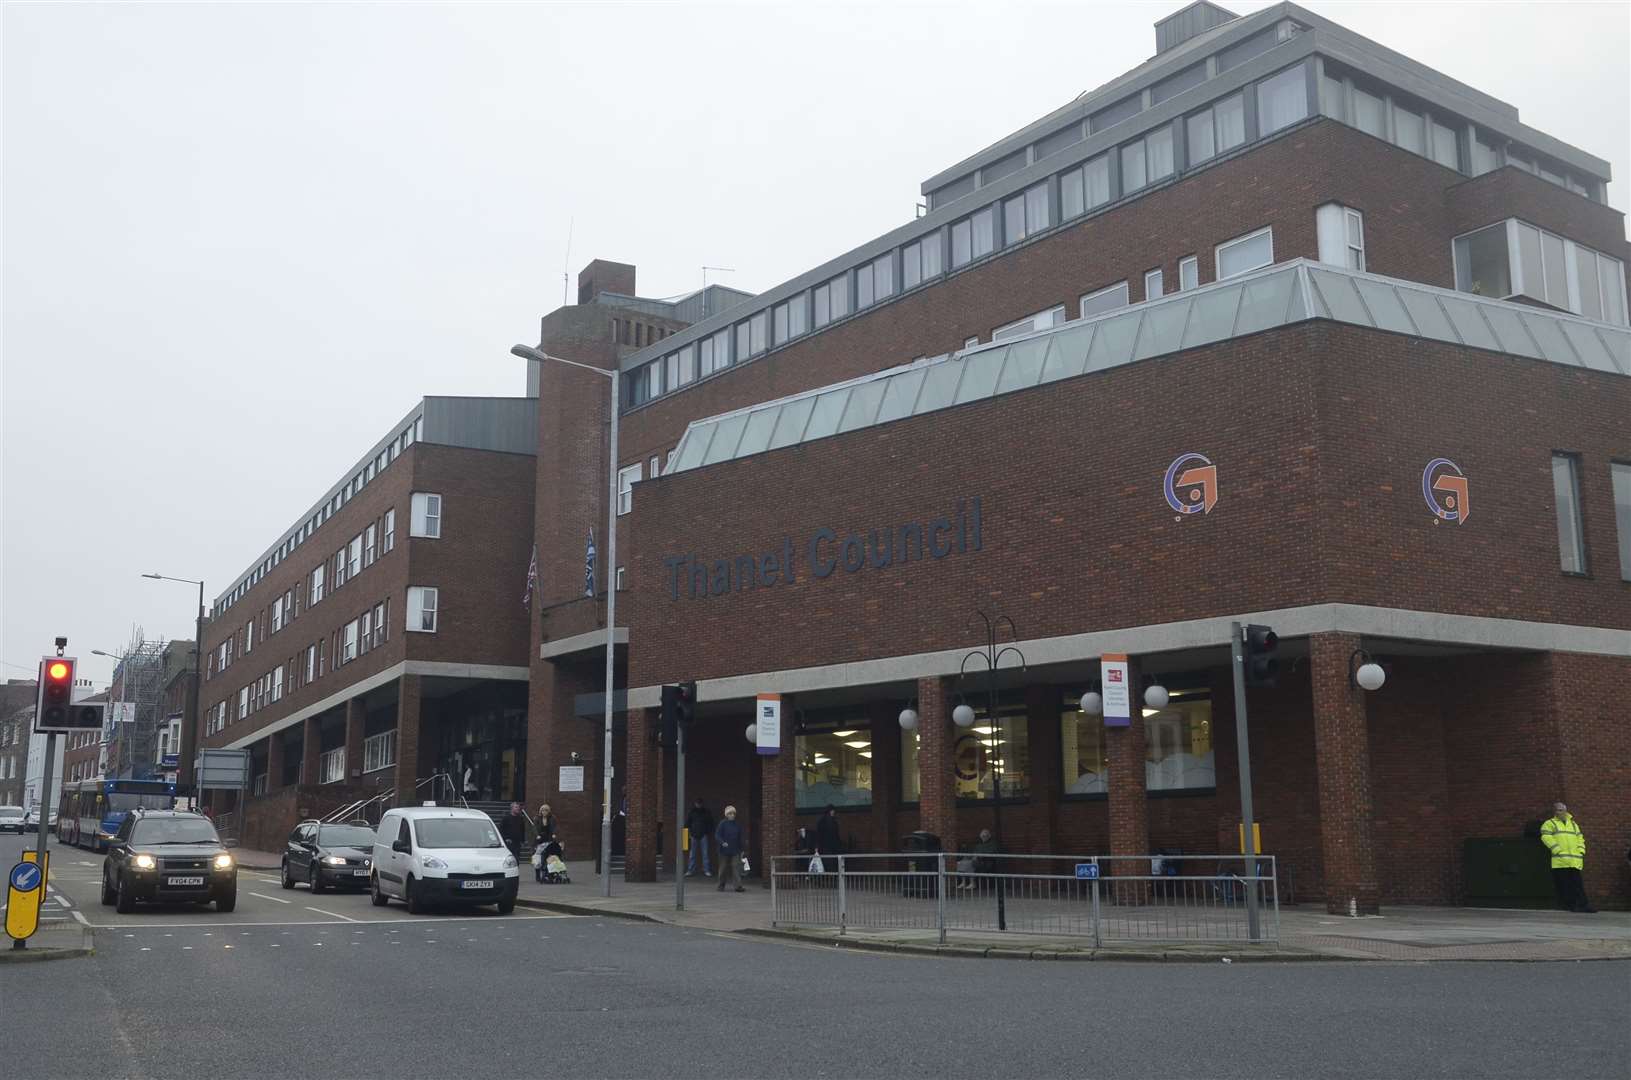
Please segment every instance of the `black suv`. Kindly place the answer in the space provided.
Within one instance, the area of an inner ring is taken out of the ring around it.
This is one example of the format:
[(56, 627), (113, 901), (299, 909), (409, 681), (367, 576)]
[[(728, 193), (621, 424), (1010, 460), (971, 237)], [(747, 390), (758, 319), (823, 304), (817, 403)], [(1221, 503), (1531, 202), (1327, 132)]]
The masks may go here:
[(283, 889), (293, 889), (297, 882), (306, 882), (315, 894), (327, 887), (368, 888), (375, 834), (373, 828), (365, 824), (330, 824), (313, 820), (300, 823), (290, 834), (281, 863), (281, 881)]
[(213, 901), (219, 913), (234, 911), (237, 891), (237, 866), (210, 820), (196, 813), (137, 809), (127, 816), (109, 845), (102, 876), (101, 902), (124, 914), (133, 911), (137, 901), (208, 904)]

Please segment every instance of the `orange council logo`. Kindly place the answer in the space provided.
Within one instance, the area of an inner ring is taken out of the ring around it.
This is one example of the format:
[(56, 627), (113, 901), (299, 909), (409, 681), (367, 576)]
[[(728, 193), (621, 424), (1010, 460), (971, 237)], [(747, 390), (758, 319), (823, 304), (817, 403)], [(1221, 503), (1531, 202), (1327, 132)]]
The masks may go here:
[(1464, 524), (1469, 514), (1469, 481), (1454, 462), (1446, 458), (1435, 458), (1427, 464), (1422, 475), (1422, 492), (1427, 505), (1436, 517), (1435, 524), (1442, 521)]
[(1200, 513), (1208, 514), (1218, 501), (1217, 469), (1206, 456), (1196, 453), (1181, 454), (1170, 464), (1164, 475), (1163, 494), (1169, 506), (1180, 515)]

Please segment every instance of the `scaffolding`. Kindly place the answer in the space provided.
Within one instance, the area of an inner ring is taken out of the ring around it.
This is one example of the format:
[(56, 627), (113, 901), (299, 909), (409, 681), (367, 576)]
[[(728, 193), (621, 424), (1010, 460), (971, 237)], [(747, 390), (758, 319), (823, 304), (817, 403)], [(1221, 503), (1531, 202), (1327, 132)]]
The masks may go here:
[(157, 754), (158, 731), (166, 722), (165, 695), (168, 684), (176, 669), (175, 644), (192, 644), (167, 642), (163, 638), (147, 641), (138, 627), (115, 670), (109, 698), (112, 703), (104, 728), (103, 741), (106, 751), (105, 778), (153, 779), (162, 777)]

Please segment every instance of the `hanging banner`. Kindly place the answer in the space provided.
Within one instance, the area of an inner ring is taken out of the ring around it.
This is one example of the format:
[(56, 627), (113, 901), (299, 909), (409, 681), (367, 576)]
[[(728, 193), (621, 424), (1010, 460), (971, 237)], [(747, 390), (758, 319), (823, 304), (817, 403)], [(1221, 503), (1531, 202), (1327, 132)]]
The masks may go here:
[(1101, 655), (1101, 677), (1104, 723), (1106, 727), (1125, 727), (1131, 724), (1131, 702), (1128, 657), (1124, 654), (1106, 654)]
[(781, 747), (780, 735), (781, 725), (781, 704), (779, 695), (762, 694), (757, 697), (756, 727), (757, 731), (756, 740), (757, 753), (763, 755), (779, 754)]

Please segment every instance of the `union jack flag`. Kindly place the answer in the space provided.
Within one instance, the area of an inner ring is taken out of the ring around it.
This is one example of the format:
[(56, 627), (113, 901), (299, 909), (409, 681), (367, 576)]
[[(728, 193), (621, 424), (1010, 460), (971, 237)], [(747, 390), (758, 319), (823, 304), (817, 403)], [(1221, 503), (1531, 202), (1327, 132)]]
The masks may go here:
[(523, 607), (529, 607), (531, 599), (536, 588), (538, 573), (536, 543), (532, 550), (531, 558), (527, 574), (526, 590), (523, 599)]
[(589, 532), (586, 551), (585, 574), (585, 596), (592, 599), (595, 595), (595, 571), (596, 549), (592, 527)]

